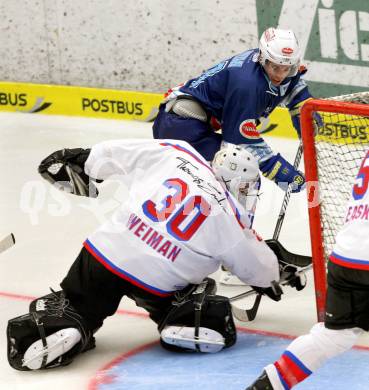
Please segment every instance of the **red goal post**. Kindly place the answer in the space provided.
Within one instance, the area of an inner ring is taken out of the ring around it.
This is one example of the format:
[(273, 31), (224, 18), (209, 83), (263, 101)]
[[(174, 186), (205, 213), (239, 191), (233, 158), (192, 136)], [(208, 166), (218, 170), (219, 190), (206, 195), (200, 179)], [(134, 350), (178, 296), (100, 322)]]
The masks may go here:
[[(360, 93), (326, 100), (314, 99), (310, 100), (303, 105), (301, 112), (301, 120), (305, 170), (307, 185), (308, 208), (316, 300), (318, 321), (324, 321), (326, 290), (326, 264), (335, 241), (335, 237), (344, 219), (347, 201), (348, 201), (352, 186), (365, 153), (369, 146), (369, 93)], [(321, 123), (317, 124), (314, 118), (315, 113), (320, 114)], [(347, 101), (359, 101), (360, 104)]]

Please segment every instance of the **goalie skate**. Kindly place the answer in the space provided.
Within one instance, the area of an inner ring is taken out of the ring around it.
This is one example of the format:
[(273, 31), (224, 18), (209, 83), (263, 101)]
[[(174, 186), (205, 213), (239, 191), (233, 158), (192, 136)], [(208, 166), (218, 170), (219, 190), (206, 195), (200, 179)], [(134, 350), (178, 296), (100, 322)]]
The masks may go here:
[[(175, 326), (166, 326), (161, 333), (161, 337), (164, 342), (184, 349), (210, 353), (215, 353), (221, 350), (225, 345), (225, 341), (221, 334), (214, 330), (208, 328), (202, 327), (199, 328), (199, 334), (198, 338), (195, 338), (195, 327)], [(196, 347), (197, 344), (198, 350)]]
[(46, 364), (50, 363), (70, 350), (81, 340), (81, 333), (75, 328), (67, 328), (58, 331), (46, 337), (46, 346), (44, 346), (42, 340), (40, 339), (29, 346), (24, 355), (23, 363), (22, 365), (32, 370), (41, 369), (43, 361), (46, 357)]

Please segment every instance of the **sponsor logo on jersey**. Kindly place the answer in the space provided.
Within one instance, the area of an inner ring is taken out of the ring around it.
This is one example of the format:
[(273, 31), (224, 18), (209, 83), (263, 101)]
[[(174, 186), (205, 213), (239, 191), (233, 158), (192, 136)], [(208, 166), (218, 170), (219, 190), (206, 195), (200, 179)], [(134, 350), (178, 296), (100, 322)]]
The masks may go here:
[(260, 135), (256, 127), (255, 121), (252, 119), (247, 119), (240, 124), (240, 128), (239, 129), (242, 136), (249, 139), (257, 139), (261, 136)]
[(288, 47), (284, 47), (286, 48), (282, 48), (282, 53), (287, 55), (291, 55), (293, 53), (293, 49)]

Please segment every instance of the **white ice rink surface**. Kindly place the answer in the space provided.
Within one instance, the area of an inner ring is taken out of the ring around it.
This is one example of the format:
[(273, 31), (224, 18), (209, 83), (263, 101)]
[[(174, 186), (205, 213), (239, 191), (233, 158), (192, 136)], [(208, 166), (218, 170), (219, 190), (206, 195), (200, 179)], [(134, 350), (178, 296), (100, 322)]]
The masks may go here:
[[(47, 294), (49, 286), (56, 289), (77, 255), (86, 236), (112, 212), (118, 203), (117, 188), (112, 184), (104, 184), (98, 199), (94, 200), (58, 193), (39, 177), (37, 170), (39, 162), (53, 151), (66, 147), (87, 147), (106, 139), (151, 137), (151, 124), (127, 121), (97, 120), (40, 115), (0, 113), (0, 213), (1, 219), (0, 238), (11, 232), (15, 234), (17, 242), (13, 248), (0, 255), (0, 369), (0, 389), (55, 390), (64, 389), (73, 390), (88, 389), (92, 379), (100, 368), (124, 353), (158, 339), (156, 326), (144, 316), (133, 315), (143, 311), (124, 298), (120, 305), (121, 312), (106, 320), (104, 326), (97, 334), (97, 348), (79, 357), (69, 367), (39, 372), (18, 372), (9, 367), (6, 357), (6, 341), (5, 332), (8, 319), (26, 313), (31, 298)], [(258, 316), (253, 323), (237, 324), (249, 328), (266, 330), (291, 335), (298, 335), (308, 331), (316, 319), (312, 275), (308, 274), (308, 288), (299, 293), (287, 288), (281, 302), (277, 303), (263, 298)], [(309, 254), (310, 250), (305, 193), (292, 196), (280, 240), (289, 250), (303, 254)], [(282, 191), (270, 182), (264, 182), (255, 222), (255, 229), (265, 238), (271, 238), (283, 195)], [(267, 142), (292, 162), (296, 149), (296, 142), (269, 137)], [(233, 295), (239, 292), (239, 288), (230, 288), (226, 291), (221, 286), (219, 293)], [(369, 336), (360, 338), (360, 345), (369, 346)], [(240, 306), (248, 303), (240, 302)]]

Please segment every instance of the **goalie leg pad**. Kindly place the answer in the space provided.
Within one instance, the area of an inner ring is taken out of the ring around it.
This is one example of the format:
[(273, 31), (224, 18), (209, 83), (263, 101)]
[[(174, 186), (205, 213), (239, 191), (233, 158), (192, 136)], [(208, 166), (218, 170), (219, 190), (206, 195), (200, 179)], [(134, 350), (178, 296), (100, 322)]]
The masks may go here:
[[(39, 298), (30, 303), (30, 313), (9, 320), (7, 329), (8, 349), (8, 360), (10, 365), (17, 370), (31, 370), (33, 366), (37, 367), (37, 361), (41, 359), (40, 369), (51, 368), (71, 363), (75, 356), (82, 352), (92, 349), (95, 345), (95, 341), (91, 331), (87, 329), (82, 318), (76, 310), (72, 307), (62, 291), (58, 291)], [(66, 337), (65, 328), (74, 328), (80, 334), (80, 340), (76, 342), (77, 338), (76, 333), (67, 332), (67, 338), (63, 341), (67, 341), (69, 349), (65, 348), (64, 352), (60, 346), (60, 340), (55, 341), (55, 337), (62, 339)], [(29, 349), (33, 344), (40, 353), (35, 357), (37, 353), (31, 357), (33, 358), (27, 365), (27, 360), (31, 350)], [(55, 348), (63, 352), (62, 356), (55, 356)], [(56, 333), (64, 329), (64, 336)], [(28, 350), (27, 358), (25, 355)]]
[[(185, 350), (203, 352), (202, 349), (209, 350), (210, 345), (223, 346), (219, 349), (230, 347), (236, 343), (236, 330), (232, 315), (231, 306), (228, 298), (223, 296), (215, 295), (214, 287), (215, 283), (212, 279), (207, 278), (191, 293), (174, 301), (172, 308), (159, 326), (159, 332), (172, 327), (187, 328), (180, 332), (178, 328), (174, 330), (182, 335), (177, 335), (176, 339), (192, 337), (190, 349), (177, 343), (167, 343), (165, 338), (170, 337), (170, 330), (163, 333), (161, 341), (163, 347), (170, 350), (185, 351)], [(213, 343), (213, 338), (221, 342), (223, 338), (223, 345), (217, 343)], [(202, 343), (204, 345), (209, 344), (209, 348), (201, 347)], [(208, 335), (204, 334), (209, 331)]]
[(218, 332), (209, 328), (199, 327), (198, 336), (195, 336), (196, 327), (174, 326), (166, 326), (161, 333), (161, 340), (165, 343), (182, 348), (186, 350), (190, 350), (209, 353), (215, 353), (224, 348), (225, 344), (223, 336)]
[[(44, 363), (46, 366), (59, 357), (71, 350), (81, 339), (81, 333), (75, 328), (67, 328), (56, 332), (45, 338), (46, 346), (44, 346), (44, 340), (40, 339), (31, 344), (25, 352), (22, 365), (32, 370), (40, 369)], [(46, 357), (46, 361), (44, 362), (45, 357)]]

